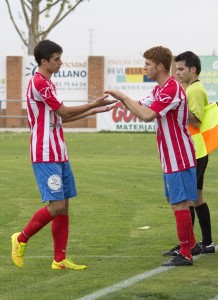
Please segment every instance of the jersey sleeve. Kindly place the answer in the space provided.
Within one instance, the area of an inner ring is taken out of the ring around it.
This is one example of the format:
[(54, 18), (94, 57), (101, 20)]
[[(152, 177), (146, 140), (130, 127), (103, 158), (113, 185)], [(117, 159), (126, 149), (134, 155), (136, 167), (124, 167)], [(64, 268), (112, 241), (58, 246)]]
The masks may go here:
[(48, 81), (39, 77), (36, 77), (32, 80), (34, 80), (33, 84), (34, 90), (33, 88), (34, 96), (35, 100), (42, 101), (52, 110), (54, 111), (58, 109), (62, 105), (62, 101), (59, 100), (56, 95), (56, 90), (54, 85), (50, 82), (48, 84)]
[(203, 118), (204, 112), (204, 97), (205, 99), (204, 93), (202, 89), (196, 88), (190, 86), (190, 88), (188, 87), (186, 91), (188, 101), (188, 105), (189, 111), (193, 113), (197, 119), (201, 122)]
[(149, 93), (151, 94), (149, 95), (145, 98), (139, 101), (138, 103), (143, 106), (145, 107), (149, 107), (152, 103), (154, 100), (153, 93)]
[(155, 92), (155, 101), (148, 107), (154, 111), (161, 117), (165, 116), (170, 110), (175, 110), (178, 106), (183, 98), (185, 99), (185, 94), (184, 92), (176, 81), (171, 81), (173, 82), (166, 84), (165, 88), (160, 88), (159, 90)]

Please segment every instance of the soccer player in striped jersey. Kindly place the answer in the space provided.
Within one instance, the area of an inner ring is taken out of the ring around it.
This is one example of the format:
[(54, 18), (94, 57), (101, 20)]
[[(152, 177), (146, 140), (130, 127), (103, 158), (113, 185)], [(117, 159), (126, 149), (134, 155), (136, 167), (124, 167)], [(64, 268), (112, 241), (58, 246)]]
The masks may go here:
[(39, 68), (30, 81), (28, 86), (26, 95), (27, 103), (27, 116), (31, 134), (30, 143), (30, 154), (33, 168), (36, 179), (42, 198), (42, 202), (49, 203), (36, 212), (21, 232), (14, 233), (12, 236), (12, 259), (16, 266), (23, 267), (23, 258), (26, 245), (29, 239), (46, 225), (51, 222), (51, 227), (54, 245), (54, 258), (51, 267), (53, 269), (64, 269), (83, 270), (87, 266), (74, 264), (66, 255), (69, 227), (69, 198), (76, 197), (77, 193), (73, 173), (69, 161), (63, 132), (62, 123), (73, 121), (86, 117), (90, 115), (107, 111), (113, 108), (114, 101), (108, 99), (105, 95), (92, 102), (78, 106), (66, 107), (57, 95), (55, 86), (50, 79), (54, 72), (58, 72), (62, 64), (61, 56), (63, 51), (59, 45), (49, 40), (43, 40), (38, 43), (34, 50), (35, 59), (38, 64)]
[[(176, 67), (176, 74), (180, 82), (187, 85), (186, 92), (188, 102), (189, 114), (189, 124), (194, 128), (199, 128), (203, 119), (204, 115), (204, 107), (208, 105), (208, 98), (207, 93), (199, 78), (201, 71), (201, 62), (199, 57), (194, 53), (190, 51), (187, 51), (180, 54), (175, 57)], [(194, 227), (195, 215), (195, 210), (197, 215), (202, 234), (202, 241), (199, 242), (204, 254), (215, 253), (215, 247), (212, 241), (211, 224), (209, 207), (205, 201), (203, 195), (203, 191), (204, 175), (207, 167), (208, 161), (208, 154), (204, 156), (197, 158), (197, 178), (198, 200), (190, 204), (190, 208), (192, 217), (192, 223)], [(179, 249), (179, 245), (164, 253), (164, 255), (169, 255), (173, 256)], [(201, 151), (203, 145), (194, 141), (195, 148), (197, 151)]]
[(188, 111), (186, 95), (184, 89), (174, 78), (170, 76), (170, 69), (172, 61), (172, 54), (169, 49), (161, 46), (156, 46), (144, 52), (145, 64), (144, 68), (147, 73), (147, 77), (156, 81), (158, 85), (153, 90), (146, 98), (138, 102), (134, 101), (124, 94), (119, 91), (109, 90), (104, 93), (109, 94), (121, 102), (132, 112), (139, 118), (146, 122), (155, 120), (156, 126), (157, 141), (160, 159), (163, 171), (163, 176), (165, 192), (165, 196), (171, 205), (175, 216), (178, 238), (180, 246), (179, 253), (169, 261), (163, 263), (163, 266), (189, 266), (193, 265), (192, 255), (200, 254), (202, 250), (196, 241), (194, 235), (188, 201), (197, 201), (196, 166), (195, 151), (193, 143), (187, 128), (188, 118)]

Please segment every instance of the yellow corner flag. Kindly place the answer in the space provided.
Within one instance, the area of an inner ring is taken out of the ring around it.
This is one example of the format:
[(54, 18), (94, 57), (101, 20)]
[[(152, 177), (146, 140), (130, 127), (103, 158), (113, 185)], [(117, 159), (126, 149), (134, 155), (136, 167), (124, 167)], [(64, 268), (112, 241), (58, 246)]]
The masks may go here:
[(188, 128), (189, 130), (191, 135), (194, 142), (196, 153), (196, 157), (197, 159), (203, 157), (208, 154), (210, 153), (217, 148), (218, 148), (218, 107), (216, 103), (213, 103), (206, 106), (205, 105), (204, 111), (204, 115), (200, 128), (197, 129), (193, 128), (189, 123)]

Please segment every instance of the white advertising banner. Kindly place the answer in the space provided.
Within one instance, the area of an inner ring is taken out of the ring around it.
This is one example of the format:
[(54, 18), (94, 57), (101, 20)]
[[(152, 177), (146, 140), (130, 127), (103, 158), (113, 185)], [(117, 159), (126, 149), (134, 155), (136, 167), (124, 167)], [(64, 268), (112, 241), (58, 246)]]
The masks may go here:
[(6, 76), (6, 57), (0, 57), (0, 109), (5, 109), (6, 107)]
[[(59, 99), (63, 100), (65, 105), (68, 106), (80, 105), (86, 103), (88, 98), (88, 57), (73, 57), (63, 56), (62, 59), (63, 64), (58, 72), (53, 74), (51, 81), (56, 85), (58, 97)], [(24, 58), (23, 68), (24, 68), (23, 72), (24, 76), (23, 85), (23, 99), (25, 99), (26, 88), (31, 77), (38, 69), (37, 64), (33, 56), (29, 56)]]
[[(105, 90), (119, 90), (127, 95), (134, 100), (138, 101), (148, 95), (153, 88), (157, 83), (148, 79), (146, 75), (146, 72), (143, 67), (145, 62), (144, 58), (138, 57), (105, 57)], [(110, 112), (97, 115), (97, 130), (100, 131), (155, 131), (155, 127), (154, 122), (147, 123), (137, 118), (120, 103), (117, 103), (116, 107)]]

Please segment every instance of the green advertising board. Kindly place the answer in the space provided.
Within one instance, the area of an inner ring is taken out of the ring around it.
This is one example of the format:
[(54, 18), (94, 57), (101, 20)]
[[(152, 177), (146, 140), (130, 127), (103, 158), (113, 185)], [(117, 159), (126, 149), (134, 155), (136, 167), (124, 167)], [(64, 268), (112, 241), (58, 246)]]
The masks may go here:
[(214, 102), (218, 102), (218, 56), (200, 56), (201, 63), (202, 69), (200, 76), (200, 79), (207, 91), (208, 96), (209, 100), (210, 103)]

